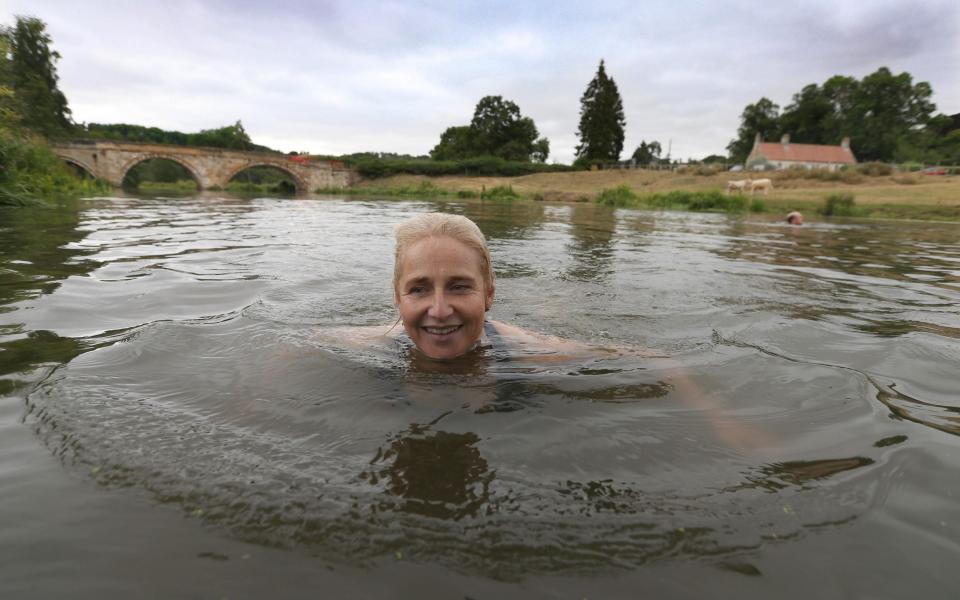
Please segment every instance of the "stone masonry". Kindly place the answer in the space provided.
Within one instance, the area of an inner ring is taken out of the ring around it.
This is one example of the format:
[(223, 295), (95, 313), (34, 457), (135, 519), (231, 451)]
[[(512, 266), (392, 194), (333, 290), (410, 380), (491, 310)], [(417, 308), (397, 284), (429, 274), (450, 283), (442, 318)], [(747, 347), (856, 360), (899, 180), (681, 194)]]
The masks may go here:
[(52, 143), (49, 148), (65, 161), (76, 165), (92, 175), (119, 187), (128, 171), (142, 161), (155, 158), (169, 159), (180, 164), (190, 172), (201, 190), (213, 188), (225, 188), (228, 182), (242, 170), (256, 166), (271, 166), (287, 172), (294, 180), (298, 193), (309, 193), (321, 188), (347, 188), (357, 180), (356, 173), (341, 164), (324, 161), (307, 161), (303, 158), (280, 154), (157, 144), (147, 144), (106, 141), (77, 141), (66, 143)]

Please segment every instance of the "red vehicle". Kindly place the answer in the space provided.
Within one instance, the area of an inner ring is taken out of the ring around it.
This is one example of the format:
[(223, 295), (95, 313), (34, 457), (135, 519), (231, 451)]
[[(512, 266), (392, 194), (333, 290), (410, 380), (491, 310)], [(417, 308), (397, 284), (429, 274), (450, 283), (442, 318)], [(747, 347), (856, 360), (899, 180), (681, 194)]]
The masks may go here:
[(929, 175), (947, 175), (948, 173), (946, 168), (942, 167), (930, 167), (923, 169), (922, 173)]

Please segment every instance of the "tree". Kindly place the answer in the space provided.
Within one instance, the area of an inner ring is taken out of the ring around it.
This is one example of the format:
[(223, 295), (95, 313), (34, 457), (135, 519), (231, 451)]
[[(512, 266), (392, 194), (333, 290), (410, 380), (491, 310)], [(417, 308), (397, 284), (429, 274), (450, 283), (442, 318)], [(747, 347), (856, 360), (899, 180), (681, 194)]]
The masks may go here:
[(851, 143), (859, 160), (894, 160), (899, 143), (924, 126), (930, 119), (936, 107), (931, 101), (932, 89), (926, 81), (913, 84), (911, 75), (905, 72), (894, 76), (887, 67), (882, 67), (875, 72), (863, 78), (856, 91), (853, 120), (856, 127), (851, 136)]
[(929, 126), (936, 106), (931, 102), (932, 90), (927, 82), (914, 82), (910, 73), (893, 74), (887, 67), (882, 67), (860, 80), (845, 76), (833, 76), (821, 86), (810, 84), (793, 96), (793, 101), (778, 115), (778, 106), (765, 97), (743, 110), (737, 139), (731, 141), (727, 147), (733, 160), (741, 161), (749, 154), (756, 133), (768, 140), (774, 140), (782, 133), (790, 134), (793, 142), (836, 145), (845, 137), (849, 137), (853, 151), (860, 161), (921, 160), (944, 154), (934, 149), (944, 136)]
[(9, 43), (11, 60), (9, 75), (22, 125), (45, 135), (55, 135), (67, 133), (73, 126), (66, 97), (58, 88), (58, 77), (55, 64), (61, 55), (50, 49), (51, 38), (45, 32), (46, 24), (37, 18), (18, 16), (14, 28), (4, 28), (3, 35)]
[(779, 134), (780, 129), (779, 122), (779, 106), (767, 98), (763, 97), (755, 103), (747, 105), (741, 115), (741, 124), (738, 130), (738, 137), (727, 145), (727, 149), (733, 162), (741, 162), (745, 161), (753, 147), (755, 137), (759, 133), (763, 139), (775, 139)]
[(441, 136), (440, 142), (431, 152), (431, 157), (437, 160), (454, 160), (479, 156), (495, 156), (506, 160), (528, 162), (532, 160), (545, 161), (549, 152), (549, 141), (545, 138), (539, 138), (539, 133), (532, 118), (522, 116), (519, 107), (514, 102), (504, 99), (500, 96), (487, 96), (478, 101), (470, 126), (457, 126), (448, 128)]
[(727, 160), (726, 156), (711, 154), (702, 159), (702, 163), (707, 165), (712, 164), (726, 164)]
[(581, 99), (580, 121), (578, 131), (580, 142), (576, 149), (576, 157), (588, 160), (618, 161), (623, 148), (625, 121), (621, 97), (613, 79), (607, 76), (603, 60), (601, 60), (596, 75), (590, 82)]
[(817, 84), (809, 84), (798, 93), (794, 95), (792, 103), (785, 108), (779, 119), (781, 132), (790, 134), (791, 140), (796, 143), (818, 144), (839, 143), (838, 134), (830, 128), (830, 118), (833, 113), (833, 106), (822, 90)]
[(539, 138), (534, 145), (534, 150), (531, 157), (534, 162), (545, 163), (549, 155), (549, 140), (546, 138)]
[(436, 160), (459, 160), (472, 156), (473, 148), (471, 133), (472, 129), (468, 126), (454, 126), (446, 129), (441, 135), (440, 141), (431, 152), (431, 157)]
[(653, 141), (649, 144), (642, 140), (641, 143), (636, 149), (631, 157), (633, 161), (640, 165), (648, 165), (659, 161), (662, 150), (660, 143), (657, 141)]
[(254, 149), (254, 145), (245, 130), (240, 119), (233, 125), (214, 129), (202, 130), (195, 134), (188, 135), (188, 140), (187, 145), (213, 147), (240, 150), (250, 150)]

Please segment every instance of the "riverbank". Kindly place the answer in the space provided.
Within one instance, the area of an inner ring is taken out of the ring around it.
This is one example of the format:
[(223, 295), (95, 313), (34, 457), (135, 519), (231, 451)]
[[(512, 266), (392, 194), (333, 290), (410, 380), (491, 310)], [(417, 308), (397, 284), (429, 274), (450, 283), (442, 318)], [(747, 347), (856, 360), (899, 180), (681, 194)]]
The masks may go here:
[(960, 177), (899, 174), (872, 176), (856, 173), (843, 173), (834, 182), (822, 175), (792, 172), (740, 173), (719, 172), (702, 175), (694, 171), (608, 170), (532, 174), (518, 177), (423, 176), (401, 175), (362, 181), (348, 190), (320, 190), (321, 193), (402, 197), (479, 197), (497, 189), (509, 188), (514, 194), (505, 198), (552, 202), (593, 202), (606, 190), (626, 186), (639, 198), (638, 205), (643, 205), (645, 199), (676, 191), (703, 193), (725, 189), (727, 181), (751, 177), (766, 177), (773, 181), (773, 189), (751, 208), (760, 212), (783, 213), (796, 209), (812, 214), (822, 209), (828, 196), (852, 194), (859, 216), (882, 218), (900, 218), (924, 220), (960, 220)]
[(94, 195), (108, 191), (112, 188), (103, 181), (79, 177), (61, 159), (51, 152), (43, 139), (20, 128), (0, 125), (0, 206), (23, 206), (43, 204), (45, 199)]

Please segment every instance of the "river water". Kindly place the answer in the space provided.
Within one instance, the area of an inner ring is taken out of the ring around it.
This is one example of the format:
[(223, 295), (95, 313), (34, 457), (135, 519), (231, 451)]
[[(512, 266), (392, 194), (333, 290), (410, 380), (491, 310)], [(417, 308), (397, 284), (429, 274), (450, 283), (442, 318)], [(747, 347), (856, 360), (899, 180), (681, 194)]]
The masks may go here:
[[(0, 213), (0, 598), (219, 597), (625, 598), (652, 597), (951, 597), (960, 578), (960, 224), (843, 220), (791, 227), (766, 217), (617, 210), (585, 204), (235, 198), (204, 195), (191, 198), (99, 198)], [(403, 347), (367, 348), (344, 342), (338, 329), (393, 323), (391, 226), (408, 216), (435, 209), (473, 218), (489, 238), (498, 282), (492, 318), (599, 348), (584, 359), (564, 360), (493, 347), (450, 366), (419, 359)]]

